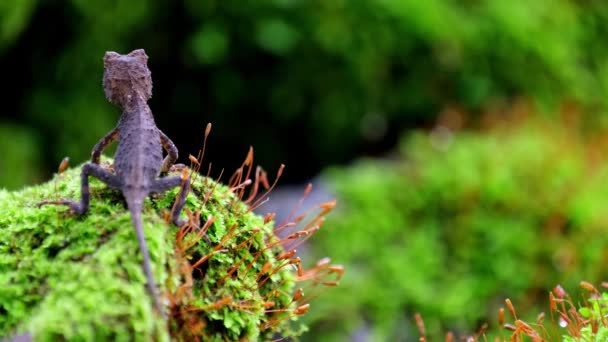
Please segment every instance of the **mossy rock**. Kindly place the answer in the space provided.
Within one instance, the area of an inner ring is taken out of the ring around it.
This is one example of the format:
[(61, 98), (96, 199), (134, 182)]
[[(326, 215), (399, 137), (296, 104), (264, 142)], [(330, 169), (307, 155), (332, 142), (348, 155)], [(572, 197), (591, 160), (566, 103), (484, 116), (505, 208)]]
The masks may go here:
[[(6, 338), (18, 333), (28, 333), (36, 340), (106, 340), (127, 341), (138, 340), (187, 340), (196, 336), (204, 340), (256, 340), (279, 336), (292, 336), (302, 332), (303, 327), (292, 329), (293, 316), (280, 318), (276, 312), (267, 312), (263, 304), (273, 301), (275, 308), (289, 309), (295, 305), (291, 298), (295, 277), (292, 271), (279, 267), (277, 272), (269, 276), (264, 265), (277, 263), (276, 255), (283, 252), (273, 233), (273, 223), (254, 213), (227, 187), (202, 176), (195, 177), (186, 205), (191, 212), (199, 211), (203, 225), (211, 216), (215, 219), (206, 232), (211, 244), (196, 234), (186, 234), (179, 245), (176, 236), (184, 230), (167, 223), (162, 214), (168, 212), (172, 206), (179, 189), (147, 198), (143, 210), (144, 231), (150, 254), (154, 276), (170, 315), (168, 323), (154, 311), (141, 264), (142, 259), (128, 210), (120, 193), (91, 178), (91, 205), (89, 211), (80, 217), (66, 215), (64, 206), (37, 207), (38, 201), (62, 198), (80, 198), (80, 166), (66, 171), (47, 183), (12, 192), (0, 189), (0, 334)], [(205, 256), (210, 258), (193, 270), (181, 266), (192, 265)], [(185, 251), (181, 247), (187, 242), (194, 245)], [(260, 286), (260, 281), (265, 275), (269, 278)]]

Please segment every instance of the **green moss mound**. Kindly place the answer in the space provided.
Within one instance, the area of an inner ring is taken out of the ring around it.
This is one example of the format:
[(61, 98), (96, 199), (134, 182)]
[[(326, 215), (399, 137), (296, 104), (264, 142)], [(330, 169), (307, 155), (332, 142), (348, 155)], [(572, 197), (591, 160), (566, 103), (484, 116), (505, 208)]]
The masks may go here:
[(358, 331), (367, 331), (374, 340), (407, 339), (418, 335), (413, 314), (419, 311), (424, 319), (430, 341), (443, 340), (445, 331), (475, 332), (483, 321), (495, 328), (498, 309), (508, 297), (515, 303), (523, 319), (534, 322), (538, 313), (547, 310), (547, 291), (557, 284), (576, 289), (581, 278), (595, 284), (608, 278), (606, 266), (608, 170), (605, 137), (584, 138), (572, 128), (542, 121), (497, 128), (484, 132), (461, 132), (450, 135), (422, 132), (408, 135), (401, 145), (400, 158), (396, 160), (363, 160), (350, 168), (335, 168), (326, 174), (326, 180), (332, 185), (341, 204), (325, 224), (314, 241), (317, 255), (331, 247), (332, 255), (349, 269), (343, 281), (343, 290), (318, 303), (315, 312), (332, 320), (325, 319), (311, 327), (316, 334), (335, 334), (338, 341)]
[[(292, 329), (290, 319), (278, 320), (275, 313), (267, 312), (263, 304), (272, 301), (275, 308), (290, 309), (294, 304), (291, 299), (295, 276), (286, 267), (275, 272), (262, 284), (258, 283), (266, 274), (265, 264), (276, 266), (275, 256), (283, 251), (273, 233), (273, 223), (255, 214), (226, 187), (199, 175), (193, 183), (186, 206), (192, 212), (199, 211), (203, 225), (211, 216), (215, 220), (208, 226), (207, 235), (211, 243), (193, 233), (184, 234), (184, 230), (166, 223), (161, 214), (171, 209), (178, 189), (147, 199), (144, 208), (143, 221), (154, 275), (171, 316), (168, 323), (154, 312), (151, 298), (146, 290), (139, 249), (128, 211), (120, 193), (110, 189), (98, 180), (91, 179), (91, 208), (81, 217), (67, 216), (63, 206), (35, 206), (40, 200), (60, 198), (80, 198), (80, 168), (73, 168), (59, 175), (49, 182), (14, 192), (0, 190), (0, 330), (0, 338), (27, 331), (38, 341), (65, 340), (165, 341), (170, 339), (187, 340), (196, 338), (208, 341), (267, 339), (271, 336), (290, 336), (300, 333), (303, 328)], [(190, 267), (206, 255), (207, 260), (194, 269)], [(193, 246), (184, 249), (185, 241)], [(181, 233), (181, 244), (176, 241)]]

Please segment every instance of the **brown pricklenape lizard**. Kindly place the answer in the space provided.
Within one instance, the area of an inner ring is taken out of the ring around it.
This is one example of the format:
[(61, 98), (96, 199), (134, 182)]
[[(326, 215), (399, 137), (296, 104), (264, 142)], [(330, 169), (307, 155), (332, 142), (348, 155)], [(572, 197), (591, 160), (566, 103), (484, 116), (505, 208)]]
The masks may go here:
[[(171, 221), (180, 226), (186, 223), (178, 217), (184, 205), (190, 181), (189, 177), (183, 180), (181, 176), (170, 176), (158, 179), (161, 171), (166, 172), (178, 158), (178, 152), (172, 141), (157, 128), (151, 111), (147, 103), (152, 94), (152, 86), (151, 73), (147, 66), (148, 55), (140, 48), (124, 56), (114, 52), (106, 52), (104, 59), (104, 69), (103, 86), (107, 99), (122, 109), (122, 114), (116, 127), (102, 138), (92, 149), (92, 161), (84, 165), (81, 172), (81, 198), (79, 202), (71, 200), (45, 201), (38, 205), (53, 204), (67, 205), (74, 214), (81, 215), (88, 210), (90, 197), (88, 176), (92, 176), (98, 178), (110, 187), (121, 191), (125, 199), (131, 215), (143, 259), (143, 267), (147, 280), (147, 287), (159, 312), (164, 315), (164, 311), (158, 295), (150, 266), (150, 260), (143, 232), (141, 213), (144, 199), (151, 193), (160, 193), (181, 185), (182, 189), (171, 215)], [(114, 158), (114, 172), (109, 171), (99, 165), (100, 154), (113, 140), (118, 140), (118, 146)], [(162, 148), (167, 151), (167, 155), (163, 161)]]

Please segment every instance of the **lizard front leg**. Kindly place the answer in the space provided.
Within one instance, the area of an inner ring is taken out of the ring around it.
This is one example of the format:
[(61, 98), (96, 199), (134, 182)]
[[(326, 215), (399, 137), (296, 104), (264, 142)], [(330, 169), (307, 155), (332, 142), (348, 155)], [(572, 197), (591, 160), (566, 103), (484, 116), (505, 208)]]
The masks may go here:
[(117, 139), (119, 132), (118, 126), (116, 127), (99, 140), (96, 145), (92, 148), (91, 159), (92, 163), (99, 164), (100, 156), (104, 149), (111, 143)]
[(65, 199), (59, 200), (50, 200), (39, 202), (38, 207), (49, 204), (58, 205), (64, 205), (69, 206), (71, 212), (77, 215), (81, 215), (88, 210), (89, 206), (90, 195), (89, 182), (88, 177), (93, 176), (99, 179), (110, 187), (113, 188), (120, 188), (120, 181), (117, 176), (98, 165), (93, 163), (87, 163), (82, 167), (81, 174), (81, 198), (79, 202), (72, 200)]
[(175, 162), (178, 158), (178, 151), (174, 143), (163, 132), (159, 130), (160, 137), (160, 141), (162, 146), (166, 151), (167, 155), (163, 161), (161, 169), (162, 172), (167, 172)]

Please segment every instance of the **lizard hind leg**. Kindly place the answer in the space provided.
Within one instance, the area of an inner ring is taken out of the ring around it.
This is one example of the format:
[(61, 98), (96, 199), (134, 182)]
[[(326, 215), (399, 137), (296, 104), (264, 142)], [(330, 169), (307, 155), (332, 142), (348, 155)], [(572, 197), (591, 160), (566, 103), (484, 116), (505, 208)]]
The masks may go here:
[(89, 207), (90, 193), (88, 176), (92, 176), (99, 179), (110, 187), (115, 188), (120, 188), (120, 182), (117, 176), (97, 164), (92, 163), (88, 163), (83, 166), (81, 172), (81, 196), (80, 201), (68, 200), (69, 199), (53, 200), (47, 200), (37, 203), (38, 207), (51, 204), (54, 205), (65, 205), (69, 207), (71, 212), (77, 215), (81, 215), (87, 211)]
[(179, 218), (180, 215), (185, 204), (190, 185), (190, 177), (187, 177), (184, 181), (181, 176), (169, 176), (163, 178), (157, 179), (155, 183), (151, 186), (150, 191), (156, 193), (161, 193), (176, 187), (181, 186), (176, 203), (174, 205), (171, 214), (171, 221), (178, 226), (183, 226), (187, 221)]

